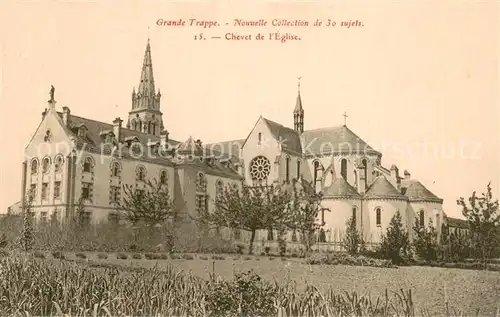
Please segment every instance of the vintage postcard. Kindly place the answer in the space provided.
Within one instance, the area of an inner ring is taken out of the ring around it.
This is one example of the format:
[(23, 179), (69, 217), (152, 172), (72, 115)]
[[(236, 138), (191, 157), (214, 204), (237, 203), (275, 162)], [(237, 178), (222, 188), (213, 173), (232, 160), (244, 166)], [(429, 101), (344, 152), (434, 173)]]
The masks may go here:
[(500, 156), (498, 56), (500, 7), (498, 1), (207, 1), (13, 0), (0, 3), (0, 95), (3, 144), (0, 187), (0, 315), (185, 316), (500, 316)]

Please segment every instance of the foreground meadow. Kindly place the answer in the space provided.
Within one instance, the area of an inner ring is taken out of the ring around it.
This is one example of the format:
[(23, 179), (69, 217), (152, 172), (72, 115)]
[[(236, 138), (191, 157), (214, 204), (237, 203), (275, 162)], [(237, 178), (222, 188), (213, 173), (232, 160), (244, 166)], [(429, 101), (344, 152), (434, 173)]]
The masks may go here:
[(192, 259), (176, 259), (160, 260), (132, 259), (120, 260), (113, 253), (106, 259), (98, 259), (96, 254), (89, 253), (88, 259), (82, 263), (104, 264), (109, 266), (151, 269), (181, 271), (203, 279), (208, 279), (214, 274), (226, 280), (232, 280), (236, 274), (252, 270), (265, 280), (285, 285), (293, 281), (298, 292), (305, 292), (307, 285), (312, 286), (325, 293), (332, 291), (336, 293), (351, 292), (372, 297), (385, 296), (386, 289), (391, 294), (405, 290), (411, 290), (412, 301), (417, 312), (427, 312), (433, 315), (446, 313), (447, 310), (461, 312), (467, 315), (495, 316), (500, 308), (500, 272), (415, 266), (391, 268), (383, 268), (337, 265), (310, 265), (305, 263), (304, 259), (294, 258), (282, 259), (278, 257), (229, 255), (212, 257), (208, 255), (194, 255)]

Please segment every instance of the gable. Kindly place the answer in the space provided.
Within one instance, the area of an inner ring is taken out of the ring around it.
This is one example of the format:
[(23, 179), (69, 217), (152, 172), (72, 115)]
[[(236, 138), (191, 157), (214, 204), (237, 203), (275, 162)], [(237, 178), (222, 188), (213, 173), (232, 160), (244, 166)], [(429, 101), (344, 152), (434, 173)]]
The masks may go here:
[(73, 149), (74, 145), (69, 136), (67, 130), (64, 126), (62, 121), (55, 110), (48, 109), (45, 115), (25, 149), (25, 153), (26, 157), (38, 157), (46, 155), (53, 156), (60, 153), (67, 156)]

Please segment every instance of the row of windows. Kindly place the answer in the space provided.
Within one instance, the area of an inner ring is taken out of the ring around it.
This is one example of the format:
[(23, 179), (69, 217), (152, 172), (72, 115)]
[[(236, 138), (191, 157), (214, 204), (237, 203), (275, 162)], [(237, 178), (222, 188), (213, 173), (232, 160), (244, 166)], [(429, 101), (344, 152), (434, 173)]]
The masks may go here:
[[(318, 180), (319, 182), (319, 172), (324, 170), (324, 168), (320, 163), (319, 161), (314, 161), (313, 166), (313, 180), (315, 185)], [(345, 158), (341, 160), (341, 168), (340, 173), (343, 179), (347, 181), (347, 158), (346, 160)], [(367, 161), (368, 160), (364, 159), (361, 162), (362, 166), (364, 166), (364, 178), (366, 181), (367, 177), (367, 169), (368, 171), (367, 165)]]
[[(64, 163), (64, 159), (62, 155), (57, 155), (54, 160), (54, 168), (56, 172), (58, 172), (62, 171), (62, 167)], [(51, 165), (51, 158), (47, 156), (42, 159), (42, 173), (47, 173), (50, 171)], [(39, 170), (39, 162), (36, 158), (31, 161), (30, 169), (32, 175), (37, 174)]]
[[(49, 187), (49, 183), (46, 182), (42, 183), (41, 197), (42, 201), (45, 201), (49, 199), (50, 190)], [(53, 198), (56, 199), (60, 199), (61, 189), (61, 183), (60, 181), (56, 181), (54, 182), (53, 193)], [(35, 199), (37, 195), (37, 185), (35, 184), (31, 184), (30, 187), (30, 195), (31, 199)]]

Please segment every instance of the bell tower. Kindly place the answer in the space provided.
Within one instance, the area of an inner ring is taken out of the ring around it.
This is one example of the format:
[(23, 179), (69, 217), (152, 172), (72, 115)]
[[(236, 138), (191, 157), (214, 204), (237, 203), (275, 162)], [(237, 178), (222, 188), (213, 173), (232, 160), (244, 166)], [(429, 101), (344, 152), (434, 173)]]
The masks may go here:
[(162, 113), (160, 109), (160, 103), (161, 95), (160, 90), (156, 93), (153, 73), (150, 40), (148, 39), (144, 56), (140, 80), (137, 92), (133, 88), (132, 97), (132, 108), (130, 112), (126, 128), (153, 135), (159, 136), (164, 129), (162, 117)]

